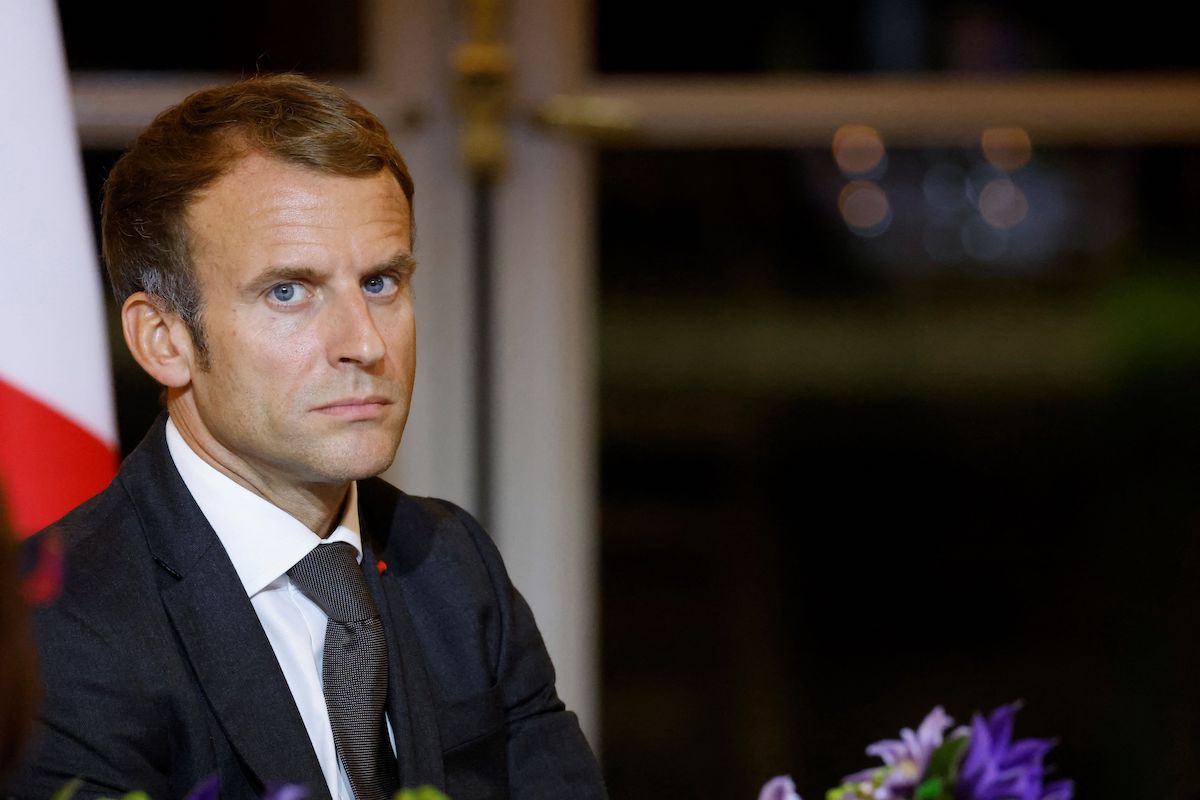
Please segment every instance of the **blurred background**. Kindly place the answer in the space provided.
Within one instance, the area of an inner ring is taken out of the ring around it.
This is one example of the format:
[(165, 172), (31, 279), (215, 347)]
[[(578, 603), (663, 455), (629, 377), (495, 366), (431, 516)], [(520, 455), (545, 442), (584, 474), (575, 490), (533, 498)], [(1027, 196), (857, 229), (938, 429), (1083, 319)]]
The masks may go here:
[[(729, 6), (623, 0), (518, 0), (502, 5), (405, 0), (216, 0), (202, 4), (58, 2), (91, 201), (121, 150), (154, 113), (208, 82), (258, 71), (302, 70), (345, 86), (388, 122), (416, 177), (420, 369), (413, 414), (392, 480), (409, 491), (446, 496), (483, 515), (543, 626), (567, 701), (579, 710), (616, 797), (752, 797), (768, 776), (789, 771), (809, 798), (870, 763), (861, 747), (917, 722), (937, 703), (959, 719), (1020, 697), (1019, 733), (1060, 738), (1051, 760), (1090, 798), (1200, 798), (1200, 503), (1200, 251), (1200, 47), (1173, 5), (1153, 0), (1107, 12), (1094, 4), (896, 0), (819, 3), (748, 0)], [(512, 60), (511, 89), (500, 120), (508, 154), (501, 172), (472, 171), (459, 148), (464, 43), (491, 35)], [(157, 391), (127, 356), (109, 309), (121, 452), (134, 447), (158, 410)]]

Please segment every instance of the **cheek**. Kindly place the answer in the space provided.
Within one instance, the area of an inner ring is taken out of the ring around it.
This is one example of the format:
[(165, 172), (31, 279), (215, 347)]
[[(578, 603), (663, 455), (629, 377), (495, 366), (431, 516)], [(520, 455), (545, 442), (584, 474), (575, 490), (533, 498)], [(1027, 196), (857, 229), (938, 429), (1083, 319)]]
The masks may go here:
[(281, 380), (299, 381), (310, 373), (323, 352), (320, 344), (310, 339), (299, 339), (293, 338), (277, 342), (275, 347), (269, 349), (262, 353), (262, 357), (264, 369), (268, 369)]
[(411, 387), (415, 373), (416, 352), (415, 331), (410, 327), (403, 336), (393, 340), (395, 343), (391, 349), (389, 359), (393, 364), (393, 371)]
[(313, 371), (314, 359), (318, 357), (320, 349), (312, 337), (282, 334), (278, 331), (263, 331), (233, 338), (227, 342), (222, 354), (227, 360), (229, 377), (238, 384), (235, 388), (247, 394), (268, 400), (284, 402), (299, 392), (305, 380)]
[(402, 302), (395, 305), (376, 310), (373, 315), (374, 327), (384, 343), (386, 371), (393, 375), (400, 375), (411, 371), (415, 356), (415, 321), (410, 302)]
[(415, 355), (416, 349), (416, 332), (415, 321), (410, 314), (402, 331), (403, 351), (411, 357)]
[(415, 343), (416, 335), (415, 317), (410, 306), (403, 314), (399, 315), (395, 321), (390, 338), (396, 353), (406, 360), (410, 362), (415, 358), (416, 347)]

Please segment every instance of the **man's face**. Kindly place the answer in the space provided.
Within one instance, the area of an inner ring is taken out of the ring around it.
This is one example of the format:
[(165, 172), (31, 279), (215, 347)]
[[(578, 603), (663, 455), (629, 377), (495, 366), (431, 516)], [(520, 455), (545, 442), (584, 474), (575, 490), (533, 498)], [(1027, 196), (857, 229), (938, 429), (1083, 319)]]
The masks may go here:
[(393, 461), (408, 413), (415, 366), (415, 330), (410, 279), (413, 268), (409, 206), (395, 179), (389, 172), (361, 178), (330, 176), (252, 153), (198, 197), (188, 209), (189, 240), (202, 300), (202, 321), (208, 342), (208, 369), (196, 362), (191, 370), (194, 436), (221, 465), (255, 483), (338, 484), (380, 473)]

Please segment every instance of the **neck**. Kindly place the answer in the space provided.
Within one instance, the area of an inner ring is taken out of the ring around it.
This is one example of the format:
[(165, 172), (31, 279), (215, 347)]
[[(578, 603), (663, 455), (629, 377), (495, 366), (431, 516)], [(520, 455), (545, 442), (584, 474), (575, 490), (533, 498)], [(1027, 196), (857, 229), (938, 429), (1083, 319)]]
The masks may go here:
[(236, 483), (266, 500), (297, 519), (321, 538), (329, 537), (340, 521), (351, 484), (308, 483), (293, 481), (273, 474), (222, 445), (199, 420), (194, 408), (189, 405), (168, 403), (168, 408), (171, 418), (184, 441), (202, 460)]

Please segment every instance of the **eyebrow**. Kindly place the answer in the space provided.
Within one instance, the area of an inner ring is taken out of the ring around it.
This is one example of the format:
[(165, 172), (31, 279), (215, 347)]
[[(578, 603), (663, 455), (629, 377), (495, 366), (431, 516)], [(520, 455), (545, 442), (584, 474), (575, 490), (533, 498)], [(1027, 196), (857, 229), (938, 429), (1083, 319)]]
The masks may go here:
[(408, 253), (400, 253), (387, 261), (380, 267), (372, 271), (376, 273), (393, 271), (411, 275), (417, 270), (417, 262), (414, 256)]
[[(245, 291), (249, 294), (257, 294), (278, 283), (292, 281), (316, 283), (321, 281), (325, 273), (312, 267), (300, 265), (286, 265), (266, 268), (245, 285)], [(375, 275), (388, 272), (397, 272), (410, 277), (416, 270), (418, 261), (411, 254), (401, 253), (367, 271), (366, 275)]]

